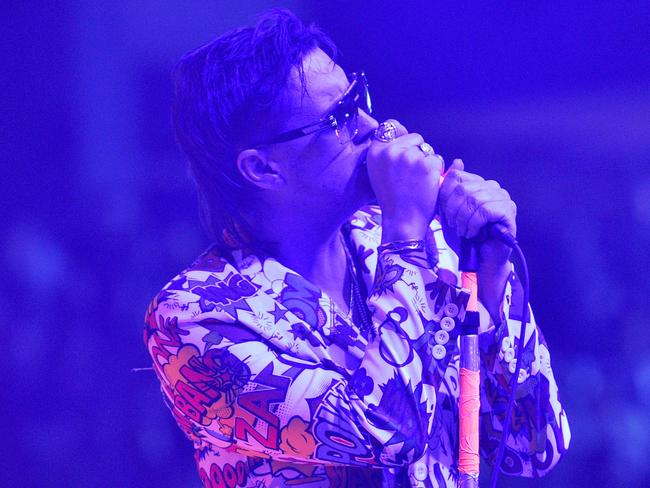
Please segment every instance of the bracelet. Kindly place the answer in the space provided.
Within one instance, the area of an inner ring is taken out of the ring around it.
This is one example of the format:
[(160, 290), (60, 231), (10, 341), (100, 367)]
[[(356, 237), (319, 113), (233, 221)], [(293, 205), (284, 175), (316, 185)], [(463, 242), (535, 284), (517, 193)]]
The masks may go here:
[(409, 239), (411, 240), (395, 241), (382, 244), (378, 247), (379, 253), (386, 252), (402, 253), (409, 251), (425, 251), (425, 245), (424, 240), (414, 239)]

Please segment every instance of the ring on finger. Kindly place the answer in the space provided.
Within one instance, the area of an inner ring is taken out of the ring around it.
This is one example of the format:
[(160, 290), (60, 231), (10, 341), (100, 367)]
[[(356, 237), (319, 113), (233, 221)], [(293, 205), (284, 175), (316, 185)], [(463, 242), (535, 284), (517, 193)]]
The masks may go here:
[(435, 152), (432, 146), (426, 142), (421, 142), (423, 143), (418, 144), (419, 149), (427, 156), (433, 155), (436, 153)]
[(397, 126), (390, 119), (379, 124), (374, 134), (374, 139), (385, 143), (391, 142), (397, 138)]

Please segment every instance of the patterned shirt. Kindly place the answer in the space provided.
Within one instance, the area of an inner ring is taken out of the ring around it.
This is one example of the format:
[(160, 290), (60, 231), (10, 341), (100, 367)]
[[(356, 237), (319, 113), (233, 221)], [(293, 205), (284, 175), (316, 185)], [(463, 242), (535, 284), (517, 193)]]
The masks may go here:
[[(145, 316), (145, 339), (166, 402), (181, 429), (193, 441), (198, 472), (204, 487), (313, 487), (386, 486), (455, 487), (458, 479), (459, 328), (470, 293), (459, 287), (458, 259), (445, 242), (437, 220), (432, 221), (428, 250), (376, 251), (381, 239), (381, 214), (377, 206), (360, 209), (342, 229), (370, 321), (342, 312), (323, 291), (272, 257), (243, 251), (219, 252), (214, 246), (167, 284), (151, 303)], [(570, 433), (551, 368), (548, 347), (530, 312), (511, 428), (502, 468), (506, 474), (537, 477), (549, 471), (568, 447)], [(522, 288), (512, 272), (505, 291), (500, 323), (495, 324), (480, 303), (481, 404), (480, 415), (480, 447), (482, 456), (494, 464), (500, 440), (520, 328)]]

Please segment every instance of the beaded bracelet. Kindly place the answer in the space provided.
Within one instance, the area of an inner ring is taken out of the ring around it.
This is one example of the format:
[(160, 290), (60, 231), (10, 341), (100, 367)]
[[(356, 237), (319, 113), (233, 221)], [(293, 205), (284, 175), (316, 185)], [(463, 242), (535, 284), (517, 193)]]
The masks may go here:
[(424, 240), (410, 239), (411, 240), (396, 241), (385, 243), (378, 246), (378, 250), (380, 253), (385, 251), (389, 252), (400, 253), (410, 251), (425, 251), (425, 245)]

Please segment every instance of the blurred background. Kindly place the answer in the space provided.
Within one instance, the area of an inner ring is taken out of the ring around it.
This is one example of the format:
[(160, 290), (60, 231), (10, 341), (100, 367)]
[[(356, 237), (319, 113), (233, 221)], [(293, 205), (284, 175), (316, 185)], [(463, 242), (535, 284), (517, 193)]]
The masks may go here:
[(36, 2), (3, 1), (0, 146), (2, 164), (0, 322), (3, 331), (0, 478), (1, 486), (199, 487), (190, 447), (164, 406), (154, 373), (130, 370), (151, 365), (142, 341), (142, 320), (148, 302), (159, 289), (209, 244), (199, 225), (195, 195), (170, 129), (171, 69), (181, 55), (272, 6), (290, 7), (306, 21), (317, 21), (339, 46), (343, 68), (367, 70), (378, 119), (396, 117), (411, 130), (421, 132), (445, 158), (462, 157), (468, 170), (499, 181), (519, 204), (519, 238), (529, 262), (533, 306), (551, 349), (552, 362), (573, 433), (570, 451), (551, 474), (541, 480), (502, 480), (503, 487), (647, 486), (650, 469), (650, 322), (648, 315), (650, 248), (650, 2), (376, 2), (140, 0)]

